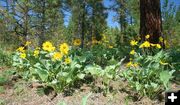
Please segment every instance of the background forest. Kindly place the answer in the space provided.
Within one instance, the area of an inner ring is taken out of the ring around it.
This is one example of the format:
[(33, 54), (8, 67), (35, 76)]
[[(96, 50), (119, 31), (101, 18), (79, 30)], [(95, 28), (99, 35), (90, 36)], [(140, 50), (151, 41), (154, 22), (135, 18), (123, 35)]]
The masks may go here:
[[(116, 105), (124, 104), (129, 105), (140, 104), (145, 104), (149, 103), (151, 105), (164, 103), (164, 92), (173, 89), (179, 89), (180, 71), (180, 3), (178, 0), (0, 0), (0, 105), (11, 104), (15, 101), (18, 105), (24, 103), (31, 105), (31, 103), (20, 100), (15, 100), (18, 96), (21, 100), (23, 94), (38, 94), (37, 99), (45, 100), (41, 95), (49, 95), (51, 102), (46, 100), (43, 104), (47, 105), (51, 104), (56, 105), (59, 101), (59, 105), (65, 105), (65, 102), (74, 105), (80, 105), (73, 97), (69, 102), (66, 97), (58, 95), (63, 93), (67, 96), (76, 94), (76, 91), (83, 93), (84, 92), (86, 96), (82, 98), (82, 105), (95, 105), (99, 103), (93, 99), (98, 93), (103, 95), (99, 96), (101, 100), (99, 104)], [(9, 88), (13, 90), (13, 94), (9, 99), (8, 95)], [(39, 100), (34, 101), (37, 105), (42, 104)], [(145, 96), (150, 101), (142, 101)], [(24, 91), (30, 89), (30, 93)], [(88, 97), (92, 97), (88, 103)], [(32, 89), (36, 88), (36, 93)], [(48, 94), (54, 94), (51, 96)], [(120, 99), (116, 97), (122, 97)], [(120, 95), (120, 93), (125, 95)]]

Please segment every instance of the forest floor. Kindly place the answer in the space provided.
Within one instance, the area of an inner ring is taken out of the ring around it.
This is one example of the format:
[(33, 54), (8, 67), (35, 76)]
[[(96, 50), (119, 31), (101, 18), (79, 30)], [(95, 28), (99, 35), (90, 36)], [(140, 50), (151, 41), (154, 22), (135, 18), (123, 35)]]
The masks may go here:
[[(148, 98), (144, 97), (140, 97), (138, 96), (129, 89), (126, 82), (121, 80), (122, 81), (115, 81), (111, 83), (112, 87), (113, 87), (113, 91), (109, 93), (105, 96), (104, 97), (103, 92), (95, 92), (88, 84), (84, 84), (80, 87), (75, 89), (72, 93), (67, 92), (61, 93), (56, 94), (52, 92), (46, 95), (42, 95), (38, 94), (37, 89), (37, 87), (20, 79), (16, 80), (11, 80), (2, 87), (4, 87), (4, 91), (0, 93), (0, 105), (81, 105), (83, 97), (86, 96), (91, 93), (91, 94), (88, 99), (86, 105), (164, 105), (165, 102), (163, 94), (160, 100), (151, 100)], [(171, 86), (175, 89), (178, 89), (176, 88), (180, 85), (174, 84)], [(6, 69), (7, 68), (0, 68), (0, 73)], [(61, 102), (65, 102), (67, 104), (60, 104)]]

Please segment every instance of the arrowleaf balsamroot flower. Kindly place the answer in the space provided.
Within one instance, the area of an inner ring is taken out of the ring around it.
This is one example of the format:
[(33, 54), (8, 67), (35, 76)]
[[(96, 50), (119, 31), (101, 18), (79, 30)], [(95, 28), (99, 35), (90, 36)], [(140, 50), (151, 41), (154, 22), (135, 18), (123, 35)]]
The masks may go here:
[(150, 35), (146, 35), (145, 38), (148, 39), (150, 38)]
[(64, 43), (60, 45), (60, 50), (63, 54), (67, 55), (69, 51), (69, 47), (67, 43)]
[(21, 53), (20, 56), (20, 58), (25, 59), (26, 57), (26, 53)]
[(131, 50), (130, 53), (132, 55), (136, 54), (135, 53), (135, 50)]
[(92, 44), (97, 44), (98, 42), (96, 39), (96, 37), (92, 37)]
[(25, 44), (25, 46), (27, 46), (31, 44), (30, 40), (29, 42), (28, 40)]
[(168, 65), (168, 63), (164, 62), (161, 60), (160, 63), (162, 65)]
[(80, 46), (81, 44), (81, 40), (79, 39), (75, 39), (73, 43), (75, 46)]
[(132, 66), (132, 62), (131, 61), (127, 63), (126, 66), (127, 67), (128, 67)]
[(59, 52), (55, 52), (53, 55), (53, 60), (57, 60), (60, 59), (58, 60), (62, 59), (63, 55)]
[(157, 45), (152, 43), (150, 45), (154, 47), (155, 46)]
[(33, 56), (37, 57), (39, 54), (39, 50), (38, 49), (34, 50), (33, 55)]
[(161, 45), (160, 44), (156, 44), (156, 46), (159, 50), (161, 47)]
[(42, 47), (43, 45), (42, 49), (46, 51), (49, 51), (50, 52), (55, 50), (55, 48), (50, 41), (46, 41), (45, 43), (43, 43)]
[(138, 63), (134, 63), (131, 61), (127, 63), (126, 66), (127, 67), (138, 67)]
[(163, 37), (159, 37), (159, 41), (162, 42), (163, 42)]
[(146, 41), (140, 45), (139, 48), (141, 48), (146, 47), (146, 48), (150, 47), (151, 43), (150, 45), (150, 42)]
[(138, 42), (134, 40), (131, 40), (130, 43), (131, 46), (133, 46), (137, 45)]
[(108, 48), (112, 49), (114, 47), (111, 45), (109, 45)]
[(18, 51), (22, 53), (26, 52), (25, 51), (24, 47), (20, 46), (22, 47), (20, 47), (15, 51)]
[(65, 58), (65, 63), (67, 64), (71, 63), (71, 59), (68, 57), (69, 58)]

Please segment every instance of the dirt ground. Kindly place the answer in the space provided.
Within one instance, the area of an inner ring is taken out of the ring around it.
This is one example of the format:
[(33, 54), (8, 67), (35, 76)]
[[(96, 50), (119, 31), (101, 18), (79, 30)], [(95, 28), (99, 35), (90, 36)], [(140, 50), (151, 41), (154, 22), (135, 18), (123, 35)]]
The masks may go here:
[[(60, 105), (61, 102), (65, 102), (68, 105), (81, 105), (83, 97), (88, 95), (91, 91), (91, 88), (87, 86), (83, 86), (79, 89), (75, 90), (72, 95), (68, 96), (64, 96), (64, 93), (61, 93), (57, 94), (57, 96), (52, 99), (53, 95), (52, 94), (46, 95), (41, 96), (37, 94), (37, 88), (32, 88), (28, 86), (28, 84), (21, 82), (17, 84), (14, 84), (18, 86), (5, 86), (6, 88), (5, 92), (2, 94), (0, 94), (0, 99), (3, 100), (4, 104), (7, 105)], [(134, 101), (133, 97), (130, 97), (128, 91), (124, 91), (123, 88), (121, 90), (112, 92), (112, 93), (107, 94), (107, 96), (104, 96), (103, 93), (92, 93), (88, 99), (87, 104), (88, 105), (164, 105), (164, 101), (160, 102), (156, 100), (154, 101), (151, 100), (147, 98), (143, 98), (139, 100), (137, 99)]]
[[(148, 98), (144, 97), (140, 98), (136, 97), (136, 94), (132, 93), (128, 87), (127, 88), (127, 83), (122, 81), (123, 80), (112, 82), (111, 84), (113, 88), (113, 91), (104, 96), (102, 92), (95, 92), (89, 85), (85, 84), (84, 84), (79, 88), (74, 90), (74, 92), (69, 95), (66, 95), (69, 93), (58, 93), (57, 95), (53, 94), (53, 92), (47, 95), (41, 95), (37, 94), (37, 88), (26, 82), (20, 79), (16, 81), (12, 81), (6, 85), (4, 85), (5, 91), (2, 93), (0, 93), (0, 105), (82, 105), (82, 98), (87, 95), (91, 93), (91, 94), (88, 99), (86, 105), (164, 105), (164, 96), (161, 101), (157, 100), (151, 100)], [(176, 88), (178, 86), (176, 85), (171, 85)], [(59, 104), (63, 102), (67, 103), (65, 104)]]

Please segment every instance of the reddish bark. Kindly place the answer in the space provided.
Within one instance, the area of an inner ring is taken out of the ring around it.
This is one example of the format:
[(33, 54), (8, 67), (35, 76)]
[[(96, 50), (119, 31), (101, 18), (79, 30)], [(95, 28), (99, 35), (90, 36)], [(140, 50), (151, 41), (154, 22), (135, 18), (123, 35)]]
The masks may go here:
[(154, 44), (160, 43), (159, 40), (159, 38), (162, 34), (162, 26), (161, 13), (160, 4), (160, 0), (140, 0), (140, 33), (142, 40), (145, 40), (145, 36), (148, 34), (150, 35), (150, 39), (148, 40), (152, 43), (156, 43)]

